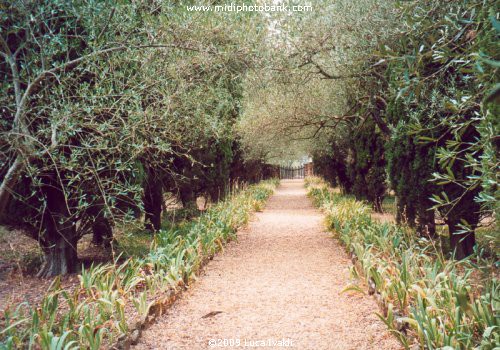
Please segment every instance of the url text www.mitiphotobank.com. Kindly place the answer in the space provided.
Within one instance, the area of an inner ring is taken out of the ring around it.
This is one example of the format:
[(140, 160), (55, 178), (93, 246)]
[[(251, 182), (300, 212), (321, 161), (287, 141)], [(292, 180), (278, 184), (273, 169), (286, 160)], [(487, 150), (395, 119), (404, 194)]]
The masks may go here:
[(300, 5), (292, 5), (292, 6), (283, 4), (277, 5), (270, 5), (268, 4), (256, 5), (238, 4), (230, 3), (232, 4), (218, 5), (196, 5), (186, 6), (187, 11), (204, 12), (271, 12), (311, 12), (313, 9), (312, 5), (308, 4)]

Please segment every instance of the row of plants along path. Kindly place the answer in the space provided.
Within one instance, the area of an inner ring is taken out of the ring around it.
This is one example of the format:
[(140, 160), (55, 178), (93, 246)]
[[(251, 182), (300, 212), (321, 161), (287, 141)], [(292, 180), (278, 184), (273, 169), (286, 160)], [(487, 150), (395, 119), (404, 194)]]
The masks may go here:
[(252, 185), (211, 207), (197, 219), (171, 229), (160, 231), (154, 236), (149, 253), (143, 257), (132, 257), (121, 263), (95, 265), (81, 271), (79, 276), (80, 284), (72, 289), (61, 288), (60, 279), (56, 278), (39, 305), (29, 305), (25, 303), (6, 309), (0, 326), (0, 349), (28, 348), (33, 349), (76, 349), (127, 348), (138, 340), (142, 331), (169, 306), (194, 277), (207, 260), (211, 259), (216, 252), (222, 249), (225, 243), (236, 237), (237, 229), (247, 223), (252, 212), (262, 210), (266, 201), (278, 184), (278, 180), (268, 180)]
[[(354, 263), (351, 271), (354, 278), (365, 281), (368, 288), (368, 293), (374, 295), (382, 311), (378, 315), (386, 324), (391, 332), (397, 336), (406, 349), (496, 349), (500, 343), (499, 320), (498, 313), (500, 309), (498, 271), (492, 258), (486, 258), (477, 252), (465, 260), (458, 261), (447, 258), (440, 248), (430, 240), (419, 236), (412, 229), (391, 223), (382, 223), (371, 218), (371, 209), (367, 204), (347, 196), (342, 195), (328, 186), (321, 178), (311, 178), (306, 181), (308, 193), (316, 205), (325, 212), (328, 229), (344, 244)], [(346, 291), (351, 290), (364, 291), (360, 285), (346, 286)]]

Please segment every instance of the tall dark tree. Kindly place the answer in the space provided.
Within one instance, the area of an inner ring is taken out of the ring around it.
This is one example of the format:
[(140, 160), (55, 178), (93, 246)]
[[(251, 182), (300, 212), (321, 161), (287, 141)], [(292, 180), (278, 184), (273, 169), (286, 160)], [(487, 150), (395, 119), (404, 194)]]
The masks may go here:
[(380, 131), (373, 120), (367, 119), (358, 127), (351, 140), (351, 152), (348, 164), (348, 173), (353, 182), (352, 190), (353, 194), (360, 199), (366, 199), (373, 207), (375, 211), (382, 212), (382, 203), (386, 193), (386, 186), (385, 181), (386, 177), (385, 170), (384, 140)]
[[(419, 136), (412, 132), (409, 123), (419, 114), (415, 111), (411, 112), (405, 108), (400, 100), (395, 100), (389, 104), (387, 111), (387, 120), (396, 125), (391, 136), (386, 145), (386, 151), (388, 162), (388, 171), (391, 187), (395, 193), (397, 201), (397, 211), (396, 218), (398, 223), (404, 223), (417, 228), (418, 233), (424, 236), (434, 236), (436, 232), (434, 204), (431, 200), (432, 195), (436, 193), (437, 187), (430, 182), (433, 172), (437, 170), (436, 150), (434, 145), (424, 142), (419, 142)], [(432, 127), (426, 137), (432, 137), (438, 135), (440, 130)], [(425, 120), (425, 112), (421, 111), (422, 122), (426, 122), (428, 126), (437, 119)], [(413, 113), (411, 118), (409, 113)]]

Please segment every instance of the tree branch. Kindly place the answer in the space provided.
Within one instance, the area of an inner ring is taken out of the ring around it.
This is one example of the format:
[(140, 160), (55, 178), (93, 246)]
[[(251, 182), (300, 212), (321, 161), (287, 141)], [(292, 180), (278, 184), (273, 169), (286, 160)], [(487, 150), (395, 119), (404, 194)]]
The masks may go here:
[[(16, 100), (16, 111), (12, 128), (9, 134), (19, 134), (18, 139), (31, 136), (24, 122), (26, 105), (31, 95), (35, 90), (47, 77), (68, 69), (72, 69), (84, 61), (88, 59), (109, 53), (131, 49), (156, 48), (175, 48), (194, 51), (200, 51), (194, 48), (171, 45), (142, 45), (129, 47), (127, 46), (120, 46), (96, 51), (53, 68), (42, 72), (30, 83), (22, 95), (21, 94), (19, 72), (14, 58), (11, 51), (3, 37), (0, 36), (0, 43), (4, 48), (5, 52), (0, 53), (6, 58), (10, 65), (12, 73)], [(12, 191), (26, 165), (25, 162), (29, 160), (22, 160), (26, 157), (29, 159), (32, 155), (32, 151), (29, 144), (18, 145), (14, 150), (17, 154), (13, 164), (10, 167), (0, 185), (0, 216), (3, 214), (9, 200)], [(56, 141), (54, 137), (56, 130), (52, 130), (52, 142)], [(16, 50), (16, 54), (21, 51)]]
[(9, 65), (11, 70), (14, 88), (16, 104), (18, 107), (21, 102), (21, 97), (20, 78), (18, 69), (16, 64), (15, 57), (19, 52), (17, 49), (14, 55), (13, 54), (4, 38), (0, 35), (0, 43), (6, 52), (2, 52), (2, 56), (4, 56)]
[(360, 74), (340, 75), (334, 75), (327, 72), (316, 62), (311, 58), (310, 63), (314, 65), (318, 71), (316, 72), (322, 75), (324, 79), (329, 79), (334, 80), (343, 79), (356, 78), (365, 76), (368, 74)]
[(385, 100), (379, 96), (373, 96), (372, 101), (373, 106), (371, 111), (370, 112), (375, 122), (378, 126), (384, 135), (385, 137), (389, 137), (391, 133), (391, 132), (387, 124), (383, 119), (380, 114), (381, 110), (386, 108), (387, 104)]
[(21, 173), (25, 167), (21, 154), (18, 154), (15, 159), (13, 163), (8, 170), (0, 186), (0, 221), (5, 214), (5, 210), (9, 201), (10, 195), (12, 193), (14, 185), (16, 184)]

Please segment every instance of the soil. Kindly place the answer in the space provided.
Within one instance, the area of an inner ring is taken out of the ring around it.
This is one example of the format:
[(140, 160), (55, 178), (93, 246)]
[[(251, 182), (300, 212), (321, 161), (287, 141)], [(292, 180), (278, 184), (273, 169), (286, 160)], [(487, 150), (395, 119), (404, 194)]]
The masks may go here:
[[(144, 333), (135, 349), (202, 349), (218, 347), (277, 347), (286, 345), (298, 349), (401, 349), (402, 347), (376, 315), (378, 308), (374, 299), (367, 295), (342, 291), (351, 283), (349, 271), (351, 263), (343, 247), (324, 230), (323, 217), (306, 196), (303, 181), (299, 180), (283, 181), (276, 194), (270, 199), (264, 212), (258, 213), (248, 228), (239, 232), (238, 241), (230, 243), (204, 270), (203, 274), (175, 304), (172, 308)], [(210, 340), (215, 341), (215, 346), (209, 346)]]
[[(35, 277), (43, 262), (43, 254), (37, 241), (19, 229), (10, 229), (4, 226), (0, 226), (0, 318), (7, 308), (15, 308), (19, 304), (25, 302), (31, 305), (37, 305), (41, 300), (48, 290), (54, 278), (41, 278)], [(94, 263), (106, 263), (112, 261), (112, 257), (109, 252), (101, 246), (97, 246), (92, 243), (92, 235), (88, 234), (82, 237), (78, 243), (78, 251), (79, 263), (87, 267)], [(70, 290), (76, 287), (79, 283), (78, 274), (72, 274), (61, 277), (61, 285)], [(182, 208), (182, 204), (171, 194), (164, 203), (170, 213)], [(137, 244), (149, 248), (149, 239), (144, 243), (139, 237), (127, 245), (137, 248)], [(199, 210), (205, 210), (207, 202), (204, 198), (198, 198)], [(122, 233), (118, 230), (114, 232), (115, 238)]]
[[(40, 268), (43, 261), (42, 253), (38, 245), (37, 241), (29, 237), (23, 232), (19, 230), (14, 230), (10, 231), (4, 230), (0, 239), (0, 318), (8, 307), (14, 308), (21, 303), (25, 302), (31, 305), (37, 305), (45, 295), (55, 278), (40, 278), (36, 277), (36, 273)], [(82, 238), (78, 245), (78, 253), (81, 264), (87, 261), (102, 262), (110, 261), (109, 255), (103, 248), (94, 246), (91, 242), (91, 236), (87, 235)], [(79, 283), (78, 274), (70, 274), (65, 276), (60, 277), (62, 287), (69, 290), (75, 288)]]

